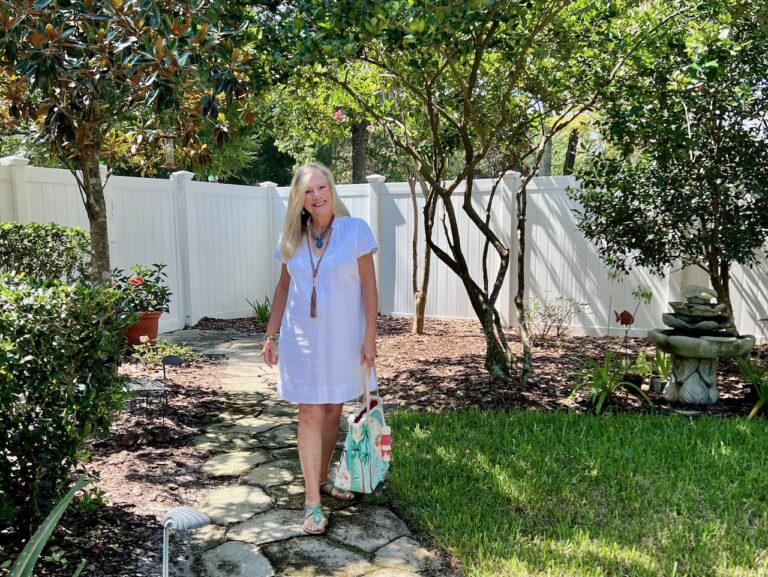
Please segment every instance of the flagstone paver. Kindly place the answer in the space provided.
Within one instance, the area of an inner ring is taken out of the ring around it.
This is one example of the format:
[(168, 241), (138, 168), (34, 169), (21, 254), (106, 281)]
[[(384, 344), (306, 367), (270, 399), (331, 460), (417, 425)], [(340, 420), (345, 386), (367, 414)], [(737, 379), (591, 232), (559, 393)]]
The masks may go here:
[(258, 547), (240, 542), (227, 542), (211, 550), (201, 554), (201, 572), (205, 575), (218, 575), (232, 577), (271, 577), (276, 574), (268, 559), (260, 553)]
[(202, 473), (212, 476), (238, 476), (247, 472), (253, 467), (269, 460), (270, 458), (268, 454), (262, 451), (235, 451), (214, 456), (201, 466)]
[(221, 488), (209, 495), (202, 507), (202, 511), (211, 518), (213, 522), (219, 525), (225, 525), (244, 521), (256, 514), (272, 507), (274, 500), (260, 488), (243, 485)]
[[(262, 339), (209, 331), (185, 330), (163, 336), (174, 342), (184, 342), (198, 350), (227, 355), (220, 384), (223, 408), (204, 431), (190, 442), (212, 454), (200, 469), (211, 479), (221, 478), (221, 486), (209, 493), (199, 508), (211, 518), (212, 524), (193, 532), (179, 543), (188, 545), (193, 560), (191, 577), (453, 577), (456, 573), (434, 553), (422, 547), (411, 535), (406, 525), (387, 507), (359, 501), (343, 503), (325, 497), (322, 505), (329, 518), (329, 528), (324, 536), (309, 536), (302, 532), (304, 490), (297, 450), (297, 411), (295, 405), (281, 401), (276, 393), (277, 371), (263, 364), (260, 355)], [(342, 446), (346, 424), (344, 420), (338, 444)], [(344, 414), (352, 411), (352, 405), (347, 405)]]
[(381, 507), (351, 507), (336, 513), (333, 524), (328, 531), (329, 537), (344, 544), (358, 548), (371, 553), (400, 537), (411, 534), (404, 522), (388, 509)]
[(256, 516), (231, 528), (226, 535), (228, 539), (247, 542), (259, 545), (287, 539), (293, 537), (299, 537), (304, 536), (302, 528), (303, 519), (302, 512), (298, 510), (275, 509)]
[(297, 577), (313, 577), (318, 575), (340, 577), (359, 577), (374, 570), (375, 566), (370, 563), (362, 552), (357, 552), (334, 544), (329, 540), (323, 537), (294, 539), (270, 544), (263, 547), (263, 552), (270, 560), (277, 573)]
[(297, 465), (290, 461), (284, 460), (282, 461), (277, 461), (264, 465), (255, 468), (241, 478), (241, 482), (262, 487), (269, 487), (290, 484), (295, 480), (297, 472)]
[(440, 562), (436, 555), (423, 547), (413, 539), (409, 537), (402, 537), (379, 550), (374, 557), (374, 562), (378, 565), (388, 567), (404, 567), (421, 571), (439, 570)]

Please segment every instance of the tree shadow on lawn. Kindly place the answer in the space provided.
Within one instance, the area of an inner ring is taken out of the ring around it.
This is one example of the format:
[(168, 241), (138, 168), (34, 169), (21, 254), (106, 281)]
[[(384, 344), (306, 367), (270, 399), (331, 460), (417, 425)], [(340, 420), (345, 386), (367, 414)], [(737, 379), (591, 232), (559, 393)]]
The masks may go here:
[[(768, 537), (757, 527), (766, 520), (746, 514), (750, 508), (758, 511), (763, 497), (747, 487), (728, 495), (720, 492), (731, 480), (726, 473), (742, 469), (745, 475), (755, 475), (757, 457), (762, 427), (729, 427), (725, 453), (712, 449), (718, 438), (699, 445), (695, 428), (666, 420), (639, 418), (636, 428), (616, 427), (616, 421), (585, 415), (546, 415), (519, 419), (512, 413), (505, 427), (485, 429), (483, 417), (469, 421), (458, 435), (452, 419), (429, 421), (420, 428), (404, 427), (399, 441), (420, 454), (419, 466), (408, 470), (407, 489), (394, 500), (405, 515), (417, 511), (417, 525), (430, 526), (440, 547), (462, 552), (470, 564), (482, 565), (487, 574), (580, 574), (580, 568), (608, 575), (670, 575), (676, 564), (681, 574), (704, 574), (727, 558), (730, 570), (751, 570), (760, 575), (753, 552), (768, 547)], [(656, 469), (654, 453), (663, 443), (648, 444), (646, 435), (659, 426), (667, 436), (679, 432), (679, 450), (695, 453), (688, 464), (675, 465), (675, 459), (665, 459)], [(714, 525), (726, 532), (715, 539), (704, 536)], [(455, 498), (471, 491), (472, 499)], [(461, 512), (443, 513), (457, 505)], [(595, 441), (595, 435), (615, 442)]]

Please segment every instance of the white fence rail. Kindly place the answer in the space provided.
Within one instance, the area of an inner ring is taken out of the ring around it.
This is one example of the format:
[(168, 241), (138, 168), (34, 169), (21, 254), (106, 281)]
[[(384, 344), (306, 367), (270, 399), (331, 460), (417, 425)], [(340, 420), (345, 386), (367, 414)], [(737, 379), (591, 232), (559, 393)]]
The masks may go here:
[[(289, 190), (269, 182), (253, 187), (191, 181), (192, 173), (178, 172), (168, 180), (112, 176), (106, 186), (110, 250), (113, 265), (124, 269), (134, 264), (165, 263), (173, 296), (169, 314), (162, 315), (161, 332), (196, 323), (203, 315), (224, 318), (247, 316), (252, 311), (246, 301), (270, 297), (279, 272), (279, 263), (272, 258), (282, 224)], [(593, 246), (576, 230), (575, 206), (564, 191), (577, 183), (570, 177), (536, 177), (529, 185), (526, 268), (526, 294), (545, 302), (561, 296), (587, 303), (588, 310), (573, 321), (574, 330), (588, 334), (620, 334), (613, 311), (635, 310), (636, 303), (630, 292), (640, 284), (653, 290), (651, 305), (640, 305), (630, 334), (643, 336), (648, 328), (661, 326), (661, 314), (668, 310), (667, 301), (679, 298), (681, 283), (708, 283), (701, 270), (685, 270), (661, 279), (639, 269), (620, 282), (610, 279)], [(376, 257), (382, 314), (413, 315), (411, 284), (411, 241), (414, 223), (409, 187), (404, 183), (385, 183), (383, 177), (371, 176), (367, 185), (339, 185), (338, 191), (352, 214), (368, 221), (382, 246)], [(51, 222), (88, 228), (88, 222), (74, 178), (68, 171), (27, 166), (26, 159), (7, 158), (0, 161), (0, 220), (26, 222)], [(750, 271), (735, 266), (731, 288), (737, 325), (741, 331), (767, 338), (757, 319), (765, 317), (768, 306), (768, 262), (762, 261)], [(441, 318), (474, 319), (464, 287), (450, 269), (433, 256), (426, 315)], [(514, 246), (514, 192), (519, 184), (516, 174), (507, 176), (498, 187), (492, 213), (491, 225), (507, 246)], [(461, 193), (455, 199), (462, 245), (475, 282), (482, 283), (483, 238), (460, 210)], [(517, 255), (513, 253), (498, 307), (505, 324), (515, 324), (513, 297), (517, 274)], [(494, 181), (478, 180), (472, 195), (477, 209), (485, 211)], [(492, 249), (489, 267), (491, 284), (498, 266), (498, 258)], [(434, 227), (439, 245), (446, 246), (441, 224)], [(420, 224), (420, 261), (423, 257), (423, 229)], [(419, 216), (423, 204), (419, 194)]]

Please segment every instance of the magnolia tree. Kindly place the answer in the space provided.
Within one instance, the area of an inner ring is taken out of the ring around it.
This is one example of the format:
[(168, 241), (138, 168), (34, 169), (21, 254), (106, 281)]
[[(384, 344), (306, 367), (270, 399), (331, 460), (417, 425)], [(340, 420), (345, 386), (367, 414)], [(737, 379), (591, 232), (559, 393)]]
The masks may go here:
[[(362, 0), (341, 0), (331, 3), (314, 0), (289, 0), (272, 11), (264, 8), (257, 16), (265, 24), (263, 39), (274, 50), (281, 50), (276, 58), (290, 68), (312, 67), (313, 74), (344, 91), (376, 126), (387, 132), (400, 151), (410, 159), (427, 188), (423, 215), (426, 239), (435, 255), (461, 278), (474, 311), (483, 326), (487, 347), (485, 367), (494, 377), (511, 378), (517, 371), (496, 307), (509, 266), (510, 250), (490, 223), (491, 204), (479, 209), (472, 196), (476, 167), (495, 146), (516, 165), (531, 157), (535, 166), (548, 140), (589, 104), (597, 86), (615, 80), (623, 57), (665, 18), (655, 4), (643, 1), (635, 14), (627, 9), (632, 3), (611, 3), (609, 8), (587, 0), (536, 0), (520, 3), (497, 0), (448, 1), (428, 0), (369, 2)], [(472, 260), (484, 257), (464, 254), (459, 221), (460, 211), (487, 240), (487, 250), (498, 254), (499, 267), (481, 264), (482, 279), (471, 275)], [(521, 275), (525, 268), (525, 178), (518, 199), (518, 235)], [(360, 83), (353, 71), (364, 64), (377, 74), (376, 83)], [(437, 244), (435, 226), (443, 226), (447, 244)], [(524, 282), (518, 282), (517, 309), (522, 312)], [(530, 348), (526, 342), (527, 357), (523, 363), (523, 381), (530, 365)], [(450, 169), (457, 150), (461, 158), (458, 168)], [(387, 97), (392, 93), (408, 95), (404, 101)], [(530, 133), (543, 135), (531, 141)], [(438, 220), (438, 207), (445, 216)]]
[(729, 285), (731, 264), (754, 265), (765, 248), (768, 231), (768, 41), (765, 24), (768, 19), (768, 7), (763, 3), (706, 0), (696, 3), (695, 19), (682, 19), (629, 61), (627, 82), (604, 90), (601, 101), (600, 128), (610, 153), (593, 156), (590, 170), (583, 172), (584, 186), (573, 194), (583, 207), (579, 227), (587, 237), (597, 242), (601, 256), (609, 265), (622, 271), (640, 265), (662, 273), (673, 266), (695, 265), (706, 271), (719, 300), (731, 308)]
[(232, 41), (242, 29), (229, 29), (218, 24), (219, 18), (207, 0), (22, 0), (0, 3), (0, 130), (6, 133), (30, 132), (66, 165), (75, 176), (89, 219), (92, 243), (92, 277), (95, 282), (107, 282), (110, 272), (106, 206), (99, 162), (109, 165), (125, 156), (148, 167), (172, 160), (173, 154), (187, 156), (197, 163), (204, 162), (211, 148), (198, 137), (205, 127), (214, 142), (223, 143), (231, 129), (231, 122), (251, 122), (246, 88), (252, 57)]

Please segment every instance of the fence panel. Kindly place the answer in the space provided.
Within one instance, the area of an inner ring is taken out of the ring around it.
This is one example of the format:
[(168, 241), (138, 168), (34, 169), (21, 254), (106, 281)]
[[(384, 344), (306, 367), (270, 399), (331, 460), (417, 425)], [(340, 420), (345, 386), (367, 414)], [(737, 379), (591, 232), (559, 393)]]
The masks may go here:
[[(542, 302), (550, 302), (560, 296), (587, 303), (588, 311), (574, 319), (572, 330), (587, 334), (618, 334), (622, 329), (615, 319), (614, 311), (628, 310), (634, 313), (637, 307), (636, 319), (630, 330), (630, 335), (643, 336), (648, 329), (660, 326), (662, 313), (667, 311), (669, 282), (642, 269), (636, 269), (620, 280), (612, 279), (599, 257), (595, 246), (577, 230), (576, 203), (569, 198), (565, 191), (567, 187), (576, 186), (573, 177), (536, 177), (528, 184), (526, 298), (536, 297)], [(654, 295), (650, 305), (638, 304), (631, 293), (638, 286), (649, 288)]]
[(22, 222), (56, 223), (67, 226), (76, 226), (89, 230), (89, 221), (74, 177), (68, 170), (35, 167), (29, 166), (26, 170), (26, 195), (18, 200), (22, 205), (19, 209), (19, 214)]
[(11, 168), (8, 166), (0, 165), (0, 221), (9, 221), (14, 220), (13, 213), (13, 203), (11, 185)]
[(191, 305), (190, 322), (194, 323), (204, 316), (227, 318), (250, 316), (252, 310), (246, 299), (262, 301), (266, 294), (272, 297), (273, 280), (270, 274), (272, 252), (274, 245), (270, 211), (270, 192), (266, 189), (253, 187), (197, 182), (192, 181), (189, 185), (188, 219)]
[(105, 193), (107, 197), (110, 256), (112, 267), (126, 269), (137, 264), (147, 266), (157, 263), (166, 265), (167, 282), (172, 294), (169, 312), (162, 315), (160, 321), (160, 330), (165, 331), (183, 328), (185, 321), (180, 295), (184, 289), (180, 269), (180, 248), (177, 228), (178, 224), (172, 187), (170, 180), (112, 176), (108, 181)]
[[(170, 313), (162, 316), (161, 330), (167, 331), (193, 323), (203, 316), (236, 317), (252, 313), (245, 299), (270, 298), (281, 267), (272, 257), (285, 216), (289, 187), (263, 188), (185, 181), (112, 177), (106, 188), (112, 264), (125, 269), (134, 264), (165, 263), (173, 296)], [(576, 229), (575, 205), (564, 191), (577, 183), (570, 177), (536, 177), (528, 184), (526, 295), (547, 302), (561, 296), (588, 303), (589, 311), (575, 319), (573, 329), (586, 334), (622, 334), (613, 311), (634, 310), (637, 304), (630, 292), (641, 284), (654, 292), (651, 305), (640, 304), (630, 335), (643, 335), (647, 329), (662, 326), (661, 316), (670, 300), (679, 300), (681, 283), (709, 282), (692, 269), (659, 278), (639, 269), (620, 281), (612, 280), (593, 246)], [(381, 246), (376, 258), (380, 290), (380, 309), (383, 314), (412, 315), (414, 308), (411, 285), (411, 240), (415, 222), (407, 183), (382, 183), (372, 176), (371, 184), (341, 185), (337, 189), (352, 214), (369, 222)], [(0, 218), (8, 220), (16, 215), (21, 222), (51, 222), (88, 228), (88, 222), (74, 177), (67, 171), (16, 165), (0, 167)], [(768, 261), (764, 259), (752, 270), (734, 266), (731, 285), (736, 322), (741, 331), (765, 337), (768, 326), (757, 321), (768, 314)], [(490, 225), (511, 250), (509, 271), (497, 306), (505, 323), (515, 323), (512, 296), (517, 275), (514, 248), (514, 182), (506, 179), (496, 192)], [(433, 255), (427, 310), (428, 317), (475, 319), (462, 281)], [(463, 192), (460, 188), (451, 200), (459, 222), (461, 243), (474, 281), (481, 284), (484, 238), (462, 211)], [(473, 206), (483, 216), (494, 182), (489, 179), (474, 182)], [(434, 233), (437, 244), (448, 250), (439, 207)], [(492, 249), (489, 258), (490, 283), (500, 260)], [(419, 262), (423, 263), (423, 223), (420, 219)], [(422, 218), (423, 196), (418, 191), (418, 219)]]

